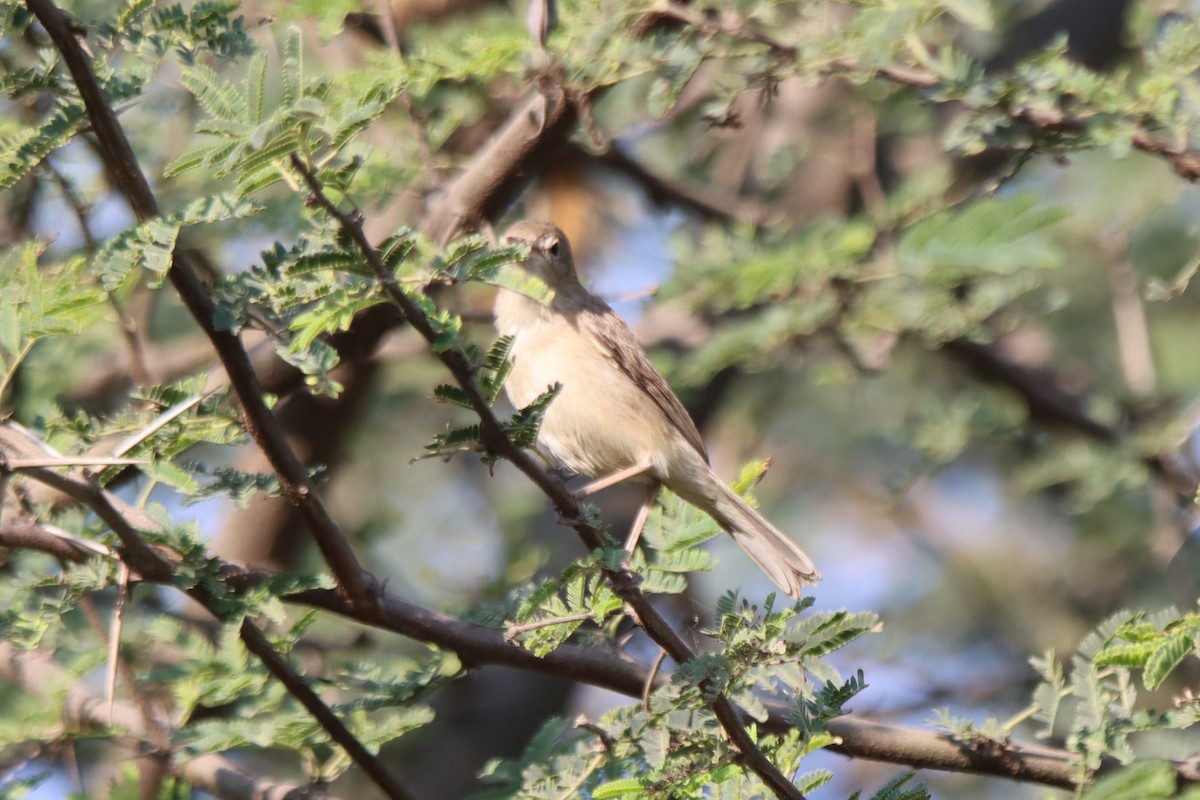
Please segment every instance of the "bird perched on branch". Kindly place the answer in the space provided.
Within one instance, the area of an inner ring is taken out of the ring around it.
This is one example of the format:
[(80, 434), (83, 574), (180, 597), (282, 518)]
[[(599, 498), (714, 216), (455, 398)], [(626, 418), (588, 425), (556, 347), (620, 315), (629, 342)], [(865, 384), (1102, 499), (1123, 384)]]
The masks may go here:
[(551, 223), (527, 220), (510, 227), (504, 241), (527, 244), (531, 252), (521, 266), (544, 283), (554, 296), (540, 300), (507, 288), (500, 291), (495, 304), (496, 327), (501, 335), (512, 337), (513, 366), (504, 387), (515, 406), (523, 408), (557, 382), (562, 388), (546, 410), (537, 443), (570, 470), (595, 480), (579, 493), (588, 494), (627, 479), (647, 480), (651, 486), (636, 518), (626, 548), (632, 551), (661, 485), (707, 513), (723, 527), (777, 586), (796, 599), (804, 586), (820, 579), (813, 562), (801, 549), (721, 481), (711, 469), (701, 437), (690, 416), (640, 346), (631, 330), (605, 302), (588, 292), (579, 281), (566, 236)]

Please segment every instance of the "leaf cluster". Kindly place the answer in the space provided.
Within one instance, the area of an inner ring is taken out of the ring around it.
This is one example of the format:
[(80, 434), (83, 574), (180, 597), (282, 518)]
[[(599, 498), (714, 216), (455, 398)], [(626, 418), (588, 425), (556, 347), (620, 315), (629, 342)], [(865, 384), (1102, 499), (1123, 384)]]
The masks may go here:
[[(285, 41), (282, 56), (280, 97), (272, 110), (265, 103), (267, 58), (260, 52), (251, 59), (242, 81), (227, 81), (206, 65), (194, 65), (184, 75), (182, 81), (208, 116), (196, 129), (216, 140), (178, 155), (163, 171), (169, 177), (202, 167), (218, 179), (233, 177), (237, 195), (243, 198), (283, 180), (294, 181), (287, 160), (292, 153), (303, 153), (323, 166), (332, 163), (374, 120), (380, 117), (402, 89), (399, 80), (379, 76), (369, 83), (356, 80), (337, 82), (327, 74), (311, 77), (305, 74), (299, 31), (292, 31)], [(330, 185), (343, 190), (359, 163), (351, 159), (343, 169), (331, 171)]]
[[(766, 695), (782, 696), (790, 702), (789, 720), (798, 726), (785, 735), (758, 735), (758, 744), (787, 775), (796, 771), (803, 756), (834, 741), (823, 727), (826, 720), (846, 712), (845, 703), (866, 686), (861, 673), (844, 682), (823, 658), (877, 627), (875, 615), (810, 611), (810, 600), (775, 611), (772, 596), (762, 610), (729, 593), (717, 603), (715, 626), (702, 632), (715, 649), (678, 666), (671, 679), (648, 694), (643, 704), (618, 707), (594, 723), (571, 726), (558, 718), (546, 724), (517, 761), (495, 761), (482, 776), (500, 787), (479, 797), (554, 797), (569, 789), (585, 797), (706, 797), (713, 791), (724, 797), (760, 797), (762, 785), (745, 772), (706, 703), (716, 692), (728, 694), (758, 721), (767, 719)], [(546, 581), (523, 597), (514, 621), (538, 620), (546, 625), (520, 633), (522, 644), (544, 654), (566, 640), (585, 620), (570, 616), (586, 616), (599, 625), (619, 608), (619, 599), (606, 590), (594, 595), (596, 559), (570, 567), (558, 580)], [(832, 775), (822, 770), (796, 777), (796, 785), (806, 792), (825, 783)], [(916, 794), (894, 796), (923, 797), (923, 788)]]
[[(152, 671), (148, 680), (171, 688), (176, 705), (187, 715), (203, 716), (180, 730), (176, 742), (189, 752), (199, 754), (247, 747), (284, 749), (299, 753), (313, 780), (332, 780), (352, 765), (342, 750), (333, 747), (328, 733), (238, 643), (238, 624), (225, 625), (217, 642), (210, 641), (169, 620), (161, 618), (151, 625), (147, 635), (163, 646), (178, 648), (181, 657), (173, 666)], [(371, 752), (434, 719), (431, 709), (419, 702), (424, 695), (456, 675), (460, 668), (455, 658), (436, 651), (425, 659), (366, 664), (345, 663), (326, 677), (317, 674), (306, 678), (314, 688), (335, 692), (342, 699), (332, 708)], [(274, 645), (284, 654), (291, 652), (316, 620), (315, 611), (300, 618)]]
[(1063, 252), (1052, 234), (1066, 213), (1029, 193), (983, 199), (968, 205), (924, 214), (880, 240), (865, 219), (814, 222), (795, 234), (757, 241), (750, 232), (711, 233), (683, 255), (705, 279), (697, 282), (690, 272), (687, 284), (672, 289), (699, 311), (732, 315), (692, 356), (678, 377), (686, 384), (702, 384), (722, 369), (732, 366), (760, 369), (778, 362), (796, 345), (819, 334), (845, 342), (849, 350), (870, 350), (873, 342), (907, 335), (933, 345), (959, 338), (990, 341), (1012, 324), (1000, 313), (1043, 284), (1043, 273), (1063, 264)]
[[(1029, 660), (1040, 679), (1025, 710), (1004, 722), (989, 717), (982, 725), (941, 712), (941, 725), (965, 741), (989, 740), (1003, 744), (1018, 725), (1028, 720), (1037, 724), (1037, 737), (1063, 739), (1068, 750), (1080, 755), (1078, 781), (1083, 786), (1108, 760), (1129, 767), (1093, 785), (1084, 796), (1105, 798), (1174, 797), (1178, 789), (1175, 770), (1163, 762), (1139, 755), (1139, 735), (1148, 743), (1155, 732), (1193, 729), (1200, 720), (1200, 705), (1192, 692), (1186, 689), (1169, 699), (1170, 708), (1161, 711), (1150, 704), (1162, 697), (1147, 698), (1146, 694), (1160, 691), (1188, 658), (1197, 655), (1198, 616), (1169, 609), (1158, 613), (1120, 612), (1099, 625), (1081, 643), (1067, 671), (1052, 650)], [(1136, 672), (1141, 671), (1140, 692)]]
[(82, 259), (72, 259), (47, 269), (39, 267), (38, 260), (44, 248), (38, 243), (30, 242), (12, 249), (0, 256), (0, 400), (20, 364), (39, 341), (50, 337), (75, 335), (104, 316), (106, 296), (89, 278)]
[[(484, 398), (489, 405), (495, 403), (512, 368), (511, 355), (512, 337), (501, 337), (492, 344), (482, 357), (476, 347), (467, 346), (468, 357), (476, 367), (477, 380)], [(461, 452), (478, 452), (484, 463), (493, 464), (496, 457), (488, 450), (480, 423), (474, 423), (465, 426), (447, 427), (445, 431), (436, 435), (431, 443), (426, 445), (427, 457), (438, 457), (446, 460)], [(501, 420), (501, 428), (515, 445), (522, 448), (533, 448), (536, 443), (537, 433), (544, 415), (560, 388), (556, 385), (549, 388), (530, 403), (519, 409), (506, 420)], [(476, 409), (471, 396), (458, 385), (441, 384), (434, 388), (434, 395), (438, 400), (470, 410)]]

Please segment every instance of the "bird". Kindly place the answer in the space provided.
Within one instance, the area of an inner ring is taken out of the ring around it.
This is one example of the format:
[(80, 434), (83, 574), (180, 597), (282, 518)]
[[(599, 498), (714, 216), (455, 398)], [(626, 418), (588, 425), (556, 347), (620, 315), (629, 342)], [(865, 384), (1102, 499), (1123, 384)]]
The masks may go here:
[(650, 484), (625, 547), (631, 553), (660, 488), (667, 488), (714, 519), (778, 587), (795, 600), (801, 598), (804, 587), (821, 579), (813, 562), (802, 549), (728, 487), (712, 470), (699, 430), (678, 398), (652, 363), (628, 326), (608, 304), (585, 289), (578, 276), (567, 237), (552, 223), (526, 219), (511, 226), (503, 236), (504, 243), (529, 247), (520, 267), (544, 283), (548, 290), (541, 298), (508, 287), (498, 290), (494, 308), (495, 326), (501, 337), (512, 337), (509, 353), (513, 364), (505, 382), (506, 395), (516, 408), (525, 407), (557, 383), (560, 388), (543, 415), (536, 445), (569, 471), (594, 480), (576, 494), (582, 496), (630, 478)]

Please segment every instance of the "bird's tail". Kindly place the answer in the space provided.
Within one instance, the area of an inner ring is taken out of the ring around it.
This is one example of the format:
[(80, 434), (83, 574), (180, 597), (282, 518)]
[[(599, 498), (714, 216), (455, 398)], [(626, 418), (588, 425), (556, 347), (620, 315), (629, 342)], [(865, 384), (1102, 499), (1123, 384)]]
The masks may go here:
[(778, 587), (795, 599), (800, 599), (803, 586), (817, 583), (821, 577), (813, 562), (800, 548), (721, 481), (716, 480), (720, 490), (710, 512), (716, 521), (731, 534), (736, 542)]

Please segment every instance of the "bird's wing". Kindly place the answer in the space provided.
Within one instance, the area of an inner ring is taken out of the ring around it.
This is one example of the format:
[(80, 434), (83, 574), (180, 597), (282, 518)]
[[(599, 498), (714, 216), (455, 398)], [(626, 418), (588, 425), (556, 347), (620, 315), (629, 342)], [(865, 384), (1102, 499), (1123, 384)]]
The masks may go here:
[(578, 324), (602, 346), (606, 356), (656, 404), (674, 427), (683, 435), (685, 439), (707, 462), (708, 458), (701, 436), (688, 412), (646, 355), (633, 333), (619, 316), (601, 301), (577, 316)]

